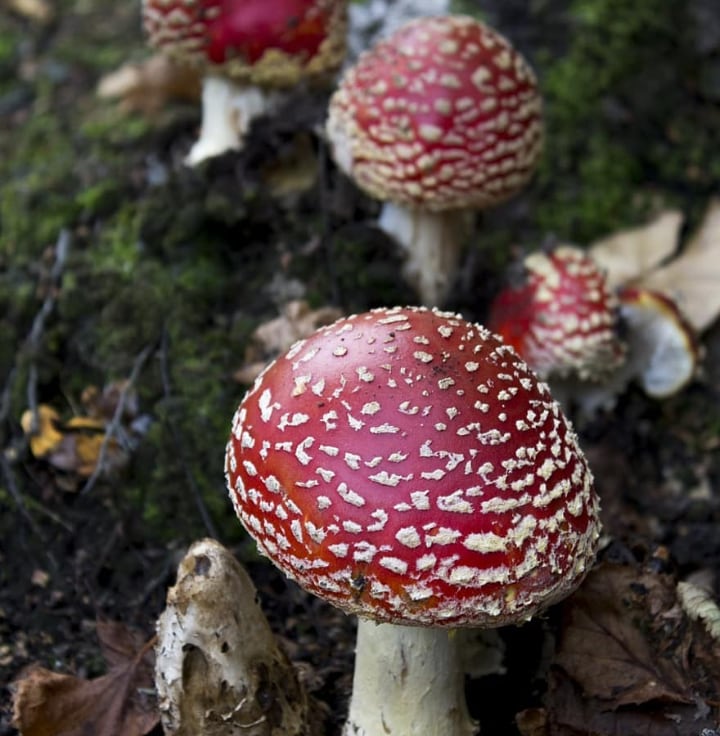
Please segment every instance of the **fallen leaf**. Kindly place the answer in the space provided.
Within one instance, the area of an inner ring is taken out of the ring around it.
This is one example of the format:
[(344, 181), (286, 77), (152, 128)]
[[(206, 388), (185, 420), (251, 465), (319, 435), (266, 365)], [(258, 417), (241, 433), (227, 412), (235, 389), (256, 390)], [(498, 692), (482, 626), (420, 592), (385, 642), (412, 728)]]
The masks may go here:
[(705, 729), (709, 729), (707, 736), (714, 736), (715, 722), (694, 705), (676, 704), (671, 708), (655, 709), (604, 710), (602, 701), (585, 697), (579, 692), (577, 686), (561, 671), (551, 671), (549, 678), (549, 687), (552, 694), (552, 706), (549, 710), (546, 736), (705, 736)]
[(127, 112), (138, 112), (150, 116), (157, 114), (172, 100), (185, 100), (199, 103), (201, 91), (201, 77), (197, 69), (179, 63), (162, 54), (156, 54), (140, 63), (129, 63), (106, 75), (98, 82), (97, 93), (99, 97), (112, 99), (119, 98), (121, 109)]
[(35, 457), (42, 458), (46, 456), (60, 444), (64, 434), (58, 430), (59, 414), (50, 406), (42, 404), (38, 406), (36, 415), (29, 409), (24, 412), (21, 417), (21, 425), (28, 440), (31, 451)]
[(328, 306), (313, 310), (305, 300), (292, 300), (285, 305), (280, 316), (266, 323), (261, 324), (253, 333), (246, 351), (244, 365), (234, 373), (233, 378), (240, 383), (250, 384), (270, 361), (290, 348), (294, 342), (307, 337), (324, 325), (330, 324), (342, 316), (342, 312), (337, 308)]
[(44, 0), (7, 0), (7, 4), (11, 10), (33, 21), (43, 24), (49, 23), (54, 17), (54, 11), (52, 6)]
[(108, 422), (113, 419), (121, 399), (124, 403), (123, 410), (123, 420), (130, 421), (136, 418), (139, 413), (139, 403), (137, 393), (130, 385), (127, 379), (110, 382), (100, 390), (97, 386), (91, 385), (84, 389), (80, 399), (86, 414), (90, 417)]
[(87, 478), (95, 472), (105, 442), (105, 454), (103, 460), (103, 467), (105, 471), (114, 471), (123, 466), (127, 462), (128, 456), (115, 438), (110, 438), (106, 443), (104, 431), (94, 431), (90, 432), (74, 431), (69, 422), (70, 428), (65, 434), (59, 444), (43, 458), (55, 468), (62, 471), (75, 474), (81, 478)]
[(689, 617), (679, 603), (675, 578), (669, 574), (655, 571), (651, 565), (632, 564), (622, 565), (605, 561), (596, 566), (578, 591), (563, 603), (563, 618), (553, 662), (549, 672), (545, 708), (547, 715), (547, 736), (616, 736), (620, 734), (637, 734), (657, 736), (695, 736), (716, 726), (720, 667), (718, 648), (701, 623)]
[(678, 257), (639, 279), (642, 286), (664, 292), (674, 299), (684, 315), (697, 332), (705, 331), (720, 314), (720, 199), (715, 199), (711, 203), (698, 229), (688, 242)]
[(516, 714), (515, 719), (518, 730), (522, 736), (548, 736), (548, 731), (547, 712), (542, 708), (528, 708)]
[(642, 279), (646, 275), (675, 253), (678, 247), (680, 229), (683, 223), (684, 217), (679, 211), (669, 210), (662, 213), (649, 223), (642, 226), (624, 230), (594, 242), (589, 247), (589, 251), (595, 261), (605, 269), (610, 287), (616, 287)]
[(129, 653), (122, 646), (113, 648), (116, 664), (103, 676), (88, 680), (69, 675), (59, 674), (38, 666), (28, 668), (13, 685), (13, 725), (25, 736), (127, 736), (144, 736), (160, 721), (153, 697), (147, 695), (153, 692), (154, 639)]
[[(76, 491), (79, 487), (79, 480), (92, 476), (96, 472), (101, 456), (103, 472), (114, 472), (125, 465), (134, 446), (143, 432), (143, 425), (139, 422), (137, 396), (129, 387), (127, 381), (116, 381), (108, 384), (101, 390), (92, 385), (83, 391), (81, 401), (88, 415), (76, 415), (64, 422), (52, 407), (41, 404), (37, 410), (37, 428), (34, 427), (34, 416), (32, 410), (26, 410), (21, 417), (21, 424), (27, 437), (31, 451), (35, 457), (44, 460), (56, 469), (75, 476), (68, 478), (69, 482), (62, 484), (63, 490)], [(122, 421), (116, 426), (111, 424), (122, 398), (123, 404)], [(107, 431), (112, 425), (115, 430), (108, 440)]]
[[(555, 660), (588, 695), (606, 700), (608, 709), (657, 700), (676, 702), (693, 702), (691, 692), (680, 668), (671, 660), (657, 656), (656, 643), (647, 636), (652, 629), (645, 606), (650, 595), (647, 582), (632, 567), (604, 564), (592, 572), (565, 610), (566, 616)], [(667, 609), (674, 603), (674, 587), (670, 587)]]

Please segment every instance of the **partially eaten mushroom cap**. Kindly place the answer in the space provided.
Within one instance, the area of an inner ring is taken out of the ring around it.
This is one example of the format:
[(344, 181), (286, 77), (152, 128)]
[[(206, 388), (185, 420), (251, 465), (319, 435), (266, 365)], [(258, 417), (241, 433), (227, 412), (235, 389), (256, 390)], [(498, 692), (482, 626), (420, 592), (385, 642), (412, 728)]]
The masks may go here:
[(203, 118), (200, 138), (189, 154), (187, 163), (194, 164), (229, 149), (239, 149), (253, 119), (269, 111), (277, 96), (274, 90), (290, 89), (305, 80), (314, 81), (328, 79), (339, 69), (345, 54), (347, 0), (143, 0), (143, 22), (151, 45), (184, 62), (200, 65), (206, 75), (203, 85)]
[(689, 383), (695, 374), (699, 357), (699, 347), (694, 331), (682, 314), (678, 306), (670, 297), (655, 290), (634, 286), (621, 289), (619, 293), (621, 319), (624, 324), (629, 346), (628, 360), (632, 367), (631, 372), (646, 393), (653, 398), (664, 398), (676, 393)]
[(488, 326), (518, 351), (542, 379), (574, 377), (584, 381), (600, 381), (612, 373), (625, 359), (625, 347), (618, 333), (618, 315), (619, 303), (615, 294), (608, 287), (604, 272), (583, 249), (561, 244), (549, 252), (534, 252), (524, 258), (520, 284), (507, 286), (497, 295), (491, 307)]
[[(573, 430), (549, 392), (515, 352), (482, 327), (455, 315), (419, 308), (382, 309), (342, 319), (298, 343), (261, 374), (236, 411), (226, 456), (227, 485), (237, 514), (263, 554), (307, 590), (360, 617), (364, 652), (358, 651), (358, 663), (367, 669), (372, 639), (387, 630), (363, 620), (416, 627), (495, 627), (524, 621), (576, 588), (593, 560), (599, 534), (598, 505), (590, 471)], [(398, 733), (456, 734), (466, 729), (409, 730), (407, 720), (416, 706), (415, 692), (401, 704), (377, 706), (374, 715), (361, 715), (368, 708), (351, 705), (351, 720), (389, 718)], [(462, 666), (447, 655), (448, 677), (455, 681)], [(439, 678), (434, 663), (415, 652), (428, 671), (424, 677)], [(447, 653), (448, 637), (430, 633), (435, 647)], [(356, 688), (374, 681), (356, 670)], [(422, 693), (429, 683), (419, 676), (417, 686)], [(461, 685), (451, 707), (462, 704)], [(352, 701), (366, 703), (366, 696), (354, 693)], [(360, 728), (346, 733), (375, 733)]]
[(467, 211), (491, 207), (516, 194), (527, 183), (536, 166), (542, 146), (541, 100), (534, 73), (526, 61), (501, 34), (473, 17), (457, 15), (413, 19), (363, 54), (355, 66), (346, 72), (330, 102), (327, 133), (335, 161), (367, 194), (384, 203), (379, 224), (407, 250), (406, 279), (416, 287), (424, 304), (435, 307), (448, 295), (467, 233)]

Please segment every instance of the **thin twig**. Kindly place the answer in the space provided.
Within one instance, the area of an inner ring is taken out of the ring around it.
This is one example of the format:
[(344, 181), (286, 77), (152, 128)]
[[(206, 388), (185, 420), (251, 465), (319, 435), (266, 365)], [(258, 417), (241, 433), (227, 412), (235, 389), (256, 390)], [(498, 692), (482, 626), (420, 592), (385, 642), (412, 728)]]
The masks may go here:
[(134, 386), (145, 363), (155, 348), (155, 344), (149, 344), (135, 358), (131, 371), (121, 391), (112, 419), (107, 425), (94, 470), (80, 490), (78, 495), (85, 495), (91, 491), (105, 469), (105, 463), (110, 442), (120, 430), (123, 416), (130, 391)]
[[(218, 534), (191, 470), (185, 459), (184, 442), (179, 432), (171, 421), (170, 428), (174, 443), (178, 451), (177, 455), (180, 459), (186, 479), (192, 493), (199, 512), (209, 536), (218, 539)], [(161, 340), (160, 358), (161, 372), (164, 393), (166, 400), (171, 397), (172, 393), (168, 361), (168, 337), (166, 329)]]
[(38, 312), (35, 317), (30, 331), (25, 342), (25, 346), (31, 357), (31, 361), (28, 370), (27, 396), (28, 404), (32, 416), (31, 433), (37, 432), (39, 428), (37, 392), (38, 372), (35, 357), (40, 348), (46, 322), (55, 307), (58, 292), (71, 243), (71, 238), (68, 230), (64, 229), (59, 232), (55, 247), (55, 260), (50, 273), (50, 283), (47, 294)]
[[(39, 424), (38, 417), (37, 385), (38, 375), (34, 357), (39, 350), (47, 319), (55, 308), (57, 296), (71, 243), (70, 231), (62, 228), (57, 239), (55, 249), (55, 259), (50, 275), (50, 285), (48, 293), (34, 319), (30, 330), (23, 343), (24, 349), (31, 357), (28, 373), (27, 395), (29, 407), (32, 413), (31, 432), (36, 432)], [(46, 550), (48, 546), (46, 538), (30, 513), (25, 503), (11, 466), (8, 454), (4, 450), (0, 455), (0, 467), (8, 489), (21, 515), (25, 520), (32, 532), (43, 544)], [(0, 426), (4, 425), (9, 416), (11, 408), (12, 389), (18, 375), (17, 362), (8, 375), (0, 397)], [(52, 566), (57, 568), (57, 563), (50, 552), (45, 551)]]

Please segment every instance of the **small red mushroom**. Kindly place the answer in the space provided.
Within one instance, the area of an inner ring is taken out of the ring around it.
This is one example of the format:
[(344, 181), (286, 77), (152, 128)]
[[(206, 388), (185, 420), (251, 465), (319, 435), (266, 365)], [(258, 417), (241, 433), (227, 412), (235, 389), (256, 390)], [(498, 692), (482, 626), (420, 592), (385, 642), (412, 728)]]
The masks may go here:
[(406, 254), (405, 276), (428, 306), (436, 305), (446, 297), (459, 262), (468, 221), (467, 211), (489, 208), (516, 194), (528, 181), (538, 161), (542, 145), (541, 101), (534, 74), (528, 64), (502, 35), (474, 18), (463, 16), (417, 17), (361, 55), (356, 65), (347, 71), (330, 101), (327, 132), (336, 164), (371, 196), (384, 203), (378, 224), (404, 247)]
[(415, 733), (431, 736), (464, 736), (475, 731), (464, 700), (456, 639), (442, 629), (461, 627), (495, 627), (522, 622), (575, 589), (593, 560), (599, 535), (598, 504), (590, 471), (575, 434), (548, 389), (513, 351), (487, 330), (456, 315), (411, 307), (376, 310), (340, 320), (297, 343), (260, 375), (235, 412), (225, 463), (227, 485), (237, 514), (263, 554), (308, 591), (360, 617), (355, 679), (346, 734)]
[(192, 165), (230, 149), (239, 149), (253, 119), (268, 111), (275, 101), (278, 90), (292, 88), (302, 80), (322, 79), (337, 71), (344, 57), (345, 45), (347, 0), (143, 0), (143, 21), (151, 45), (185, 62), (201, 66), (206, 71), (203, 86), (203, 117), (200, 137), (187, 156), (187, 163)]
[(625, 347), (618, 334), (618, 301), (614, 293), (608, 288), (605, 275), (592, 258), (579, 248), (564, 245), (556, 247), (550, 253), (536, 252), (524, 258), (522, 282), (517, 286), (509, 286), (499, 293), (491, 307), (488, 326), (517, 350), (540, 377), (547, 380), (572, 377), (585, 381), (600, 381), (614, 371), (624, 360)]

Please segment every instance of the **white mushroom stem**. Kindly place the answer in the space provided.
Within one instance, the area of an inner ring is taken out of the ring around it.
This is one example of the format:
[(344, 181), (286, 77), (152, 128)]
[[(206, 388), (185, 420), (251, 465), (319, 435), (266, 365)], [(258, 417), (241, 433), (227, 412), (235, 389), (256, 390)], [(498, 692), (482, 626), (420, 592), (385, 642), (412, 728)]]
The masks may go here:
[(404, 277), (417, 291), (424, 306), (440, 306), (448, 295), (459, 266), (465, 241), (470, 229), (472, 214), (464, 210), (448, 210), (433, 212), (410, 208), (387, 201), (383, 206), (378, 222), (379, 227), (400, 244), (405, 252), (406, 259), (403, 270)]
[(348, 718), (342, 736), (385, 736), (390, 733), (405, 736), (471, 736), (477, 732), (477, 724), (470, 718), (465, 700), (463, 667), (456, 638), (451, 630), (375, 623), (361, 618), (358, 624), (357, 645), (353, 689)]
[(200, 136), (191, 149), (185, 160), (186, 165), (194, 166), (209, 158), (220, 155), (230, 150), (241, 150), (252, 120), (271, 110), (278, 97), (277, 92), (267, 92), (253, 85), (238, 85), (220, 76), (208, 76), (203, 79), (202, 92), (202, 118)]

